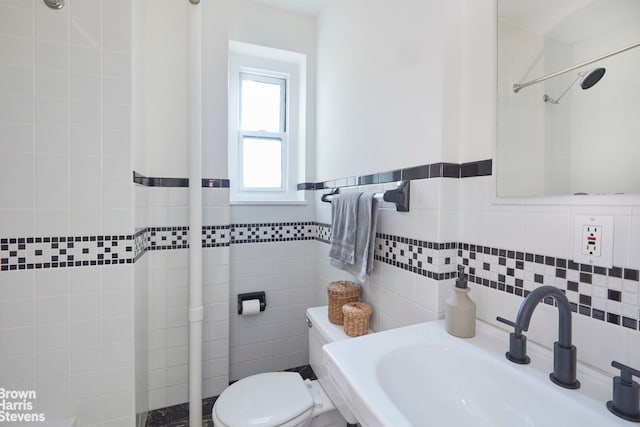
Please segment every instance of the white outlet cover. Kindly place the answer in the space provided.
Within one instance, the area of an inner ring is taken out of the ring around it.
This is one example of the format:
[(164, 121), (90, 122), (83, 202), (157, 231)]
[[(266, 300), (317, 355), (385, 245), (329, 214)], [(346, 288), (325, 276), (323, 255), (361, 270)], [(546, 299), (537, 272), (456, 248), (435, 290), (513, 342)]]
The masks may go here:
[[(579, 263), (611, 268), (613, 265), (613, 249), (614, 227), (614, 220), (613, 216), (587, 215), (576, 215), (574, 223), (574, 261)], [(582, 250), (583, 230), (584, 226), (590, 226), (598, 226), (602, 229), (600, 238), (601, 252), (599, 256), (584, 254)]]

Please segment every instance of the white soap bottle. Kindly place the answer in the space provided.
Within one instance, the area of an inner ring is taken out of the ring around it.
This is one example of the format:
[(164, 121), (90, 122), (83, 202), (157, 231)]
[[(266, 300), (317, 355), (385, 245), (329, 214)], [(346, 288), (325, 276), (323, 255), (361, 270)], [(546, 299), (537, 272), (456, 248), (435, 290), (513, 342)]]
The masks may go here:
[(447, 332), (454, 336), (462, 338), (470, 338), (475, 336), (476, 322), (476, 305), (471, 299), (468, 294), (470, 290), (467, 285), (467, 281), (464, 272), (464, 266), (458, 266), (458, 277), (454, 289), (454, 294), (446, 301), (445, 314), (445, 327)]

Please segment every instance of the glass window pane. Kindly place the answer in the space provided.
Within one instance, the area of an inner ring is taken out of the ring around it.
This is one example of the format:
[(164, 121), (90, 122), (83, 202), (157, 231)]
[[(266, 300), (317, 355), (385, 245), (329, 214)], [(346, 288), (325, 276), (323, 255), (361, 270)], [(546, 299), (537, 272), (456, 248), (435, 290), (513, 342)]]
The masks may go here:
[(283, 86), (280, 84), (242, 79), (241, 84), (241, 110), (240, 115), (241, 129), (246, 130), (256, 131), (279, 132), (284, 131), (281, 128), (282, 117), (281, 116), (281, 103)]
[(243, 137), (243, 183), (245, 188), (282, 188), (282, 140), (273, 138)]

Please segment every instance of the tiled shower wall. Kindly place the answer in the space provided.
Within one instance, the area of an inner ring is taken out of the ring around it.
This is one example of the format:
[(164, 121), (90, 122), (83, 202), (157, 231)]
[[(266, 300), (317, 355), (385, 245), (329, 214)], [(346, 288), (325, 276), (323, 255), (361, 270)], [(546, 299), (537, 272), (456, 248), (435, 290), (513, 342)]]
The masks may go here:
[[(36, 390), (35, 410), (52, 418), (77, 414), (80, 425), (122, 426), (134, 424), (134, 269), (127, 249), (133, 229), (133, 186), (131, 182), (130, 131), (131, 3), (127, 0), (109, 2), (70, 0), (62, 10), (51, 10), (40, 1), (1, 1), (0, 8), (0, 200), (0, 230), (5, 270), (0, 272), (0, 377), (4, 388)], [(22, 264), (25, 270), (11, 268)]]

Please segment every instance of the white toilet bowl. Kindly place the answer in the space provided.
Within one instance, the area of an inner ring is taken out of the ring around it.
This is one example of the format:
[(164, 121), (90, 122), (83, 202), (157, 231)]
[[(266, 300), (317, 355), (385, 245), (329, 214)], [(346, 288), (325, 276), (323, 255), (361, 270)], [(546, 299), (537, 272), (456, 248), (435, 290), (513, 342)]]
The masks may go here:
[(300, 375), (294, 372), (274, 372), (254, 375), (243, 379), (233, 384), (222, 393), (215, 403), (212, 413), (212, 417), (215, 427), (289, 427), (308, 426), (313, 417), (328, 411), (335, 410), (334, 406), (316, 381), (303, 381)]
[(307, 309), (307, 321), (309, 328), (309, 356), (311, 365), (319, 381), (303, 380), (299, 373), (287, 372), (273, 372), (258, 374), (239, 380), (223, 391), (214, 404), (212, 411), (212, 418), (215, 427), (296, 427), (309, 426), (313, 427), (344, 426), (346, 422), (356, 423), (355, 417), (350, 413), (326, 379), (326, 370), (322, 364), (322, 346), (327, 343), (350, 338), (344, 333), (342, 326), (331, 324), (328, 319), (327, 306)]

